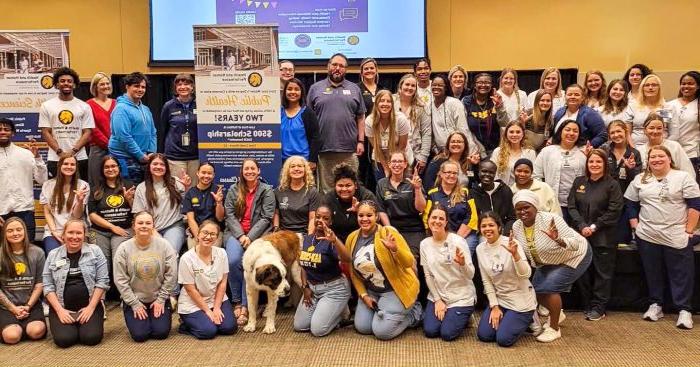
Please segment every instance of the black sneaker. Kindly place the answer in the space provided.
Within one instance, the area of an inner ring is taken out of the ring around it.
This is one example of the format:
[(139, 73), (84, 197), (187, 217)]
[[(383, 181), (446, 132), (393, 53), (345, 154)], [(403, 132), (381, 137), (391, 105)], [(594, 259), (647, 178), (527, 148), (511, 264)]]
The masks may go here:
[(590, 321), (598, 321), (602, 319), (607, 315), (603, 312), (602, 313), (597, 310), (592, 310), (586, 314), (586, 319)]

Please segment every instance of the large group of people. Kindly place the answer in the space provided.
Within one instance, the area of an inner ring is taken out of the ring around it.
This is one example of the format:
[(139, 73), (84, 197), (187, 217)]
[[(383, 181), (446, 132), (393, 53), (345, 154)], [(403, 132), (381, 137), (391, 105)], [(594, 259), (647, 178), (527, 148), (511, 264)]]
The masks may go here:
[[(180, 316), (178, 331), (203, 340), (234, 333), (249, 319), (242, 257), (249, 245), (272, 231), (287, 230), (300, 233), (301, 298), (294, 316), (293, 330), (321, 337), (353, 322), (357, 332), (388, 341), (421, 324), (426, 337), (454, 341), (472, 324), (479, 340), (509, 347), (528, 331), (542, 343), (559, 339), (564, 315), (561, 295), (578, 285), (586, 320), (604, 319), (611, 294), (618, 243), (636, 243), (649, 292), (649, 306), (642, 318), (653, 322), (663, 317), (663, 311), (678, 311), (677, 327), (693, 328), (691, 303), (695, 277), (693, 244), (697, 242), (700, 211), (700, 72), (690, 71), (681, 76), (677, 100), (664, 101), (659, 77), (639, 63), (608, 85), (602, 72), (590, 70), (581, 84), (563, 85), (560, 71), (552, 67), (543, 71), (538, 89), (528, 94), (519, 88), (517, 71), (506, 67), (498, 78), (479, 72), (470, 83), (466, 69), (457, 64), (446, 74), (433, 74), (429, 59), (422, 59), (399, 82), (395, 93), (379, 85), (379, 65), (375, 59), (362, 60), (358, 85), (347, 80), (348, 58), (338, 53), (328, 60), (328, 77), (305, 89), (290, 60), (280, 62), (282, 168), (277, 188), (262, 181), (260, 162), (245, 158), (233, 186), (219, 186), (213, 164), (198, 161), (195, 79), (186, 73), (175, 76), (174, 97), (163, 106), (158, 129), (149, 108), (142, 101), (149, 79), (138, 71), (124, 77), (125, 93), (114, 100), (110, 76), (99, 72), (90, 82), (91, 99), (84, 103), (73, 94), (80, 78), (72, 68), (60, 68), (52, 75), (58, 95), (40, 105), (39, 129), (49, 151), (45, 163), (35, 141), (21, 147), (14, 143), (15, 121), (0, 118), (0, 225), (0, 326), (3, 344), (43, 338), (49, 329), (57, 347), (102, 342), (110, 287), (117, 290), (129, 335), (136, 342), (169, 337), (174, 312)], [(32, 187), (41, 185), (40, 203), (46, 220), (41, 245), (37, 247)], [(672, 305), (664, 305), (666, 287), (670, 288)]]

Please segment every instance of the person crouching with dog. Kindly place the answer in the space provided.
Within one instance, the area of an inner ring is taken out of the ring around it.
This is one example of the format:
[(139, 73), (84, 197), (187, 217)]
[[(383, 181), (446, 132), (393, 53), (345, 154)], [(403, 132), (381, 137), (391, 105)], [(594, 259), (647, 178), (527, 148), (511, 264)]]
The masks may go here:
[(419, 282), (416, 275), (415, 260), (405, 240), (394, 227), (377, 225), (378, 209), (376, 202), (366, 200), (359, 203), (357, 211), (358, 221), (360, 228), (349, 235), (346, 241), (346, 246), (351, 256), (352, 269), (351, 274), (352, 283), (360, 297), (355, 314), (355, 329), (362, 334), (372, 334), (380, 340), (390, 340), (400, 335), (406, 328), (417, 326), (421, 319), (422, 310), (417, 298), (419, 290)]
[(350, 254), (346, 247), (330, 228), (332, 212), (328, 206), (323, 205), (316, 208), (315, 225), (315, 232), (310, 235), (305, 235), (299, 261), (302, 269), (301, 273), (303, 292), (303, 300), (299, 303), (294, 318), (294, 331), (310, 331), (312, 335), (320, 337), (330, 334), (339, 324), (351, 294), (350, 284), (342, 272), (339, 261), (350, 262)]

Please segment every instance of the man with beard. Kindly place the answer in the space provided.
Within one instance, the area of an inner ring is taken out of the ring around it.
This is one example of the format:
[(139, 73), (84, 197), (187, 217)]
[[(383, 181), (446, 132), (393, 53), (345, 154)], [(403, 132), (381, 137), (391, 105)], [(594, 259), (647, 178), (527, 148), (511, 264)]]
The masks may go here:
[(38, 152), (38, 147), (34, 141), (27, 145), (25, 150), (11, 142), (16, 129), (13, 121), (2, 117), (0, 121), (0, 162), (0, 197), (0, 227), (4, 220), (13, 217), (18, 217), (24, 221), (27, 227), (29, 240), (33, 243), (35, 236), (33, 181), (41, 185), (47, 180), (47, 167)]
[(85, 147), (90, 141), (91, 131), (95, 126), (92, 110), (87, 103), (75, 97), (73, 93), (79, 82), (79, 75), (72, 69), (63, 67), (56, 70), (53, 75), (54, 87), (59, 90), (59, 95), (46, 101), (40, 106), (39, 122), (38, 126), (41, 130), (42, 137), (49, 146), (47, 167), (51, 177), (56, 177), (57, 163), (61, 157), (76, 156), (80, 177), (86, 180), (88, 168), (88, 157)]
[(345, 162), (349, 164), (356, 173), (358, 169), (358, 157), (364, 153), (364, 124), (366, 109), (359, 87), (354, 83), (347, 81), (345, 77), (348, 61), (345, 55), (339, 53), (332, 56), (328, 63), (328, 78), (315, 83), (310, 87), (307, 99), (308, 105), (316, 114), (319, 121), (321, 142), (322, 143), (318, 159), (318, 177), (320, 190), (327, 192), (333, 189), (333, 169), (338, 163)]

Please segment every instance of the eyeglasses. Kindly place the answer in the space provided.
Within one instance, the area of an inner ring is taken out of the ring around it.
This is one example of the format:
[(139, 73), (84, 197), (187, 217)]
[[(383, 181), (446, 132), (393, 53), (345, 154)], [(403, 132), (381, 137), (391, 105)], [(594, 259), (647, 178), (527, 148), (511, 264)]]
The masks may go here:
[(405, 163), (405, 160), (391, 160), (390, 163), (393, 164), (401, 164)]
[(216, 238), (218, 235), (218, 233), (214, 232), (204, 231), (202, 231), (200, 232), (203, 238)]
[(446, 175), (451, 175), (455, 176), (459, 174), (459, 172), (455, 171), (443, 171), (442, 173)]
[(479, 82), (475, 82), (475, 85), (481, 86), (490, 85), (492, 84), (492, 82), (478, 81)]

